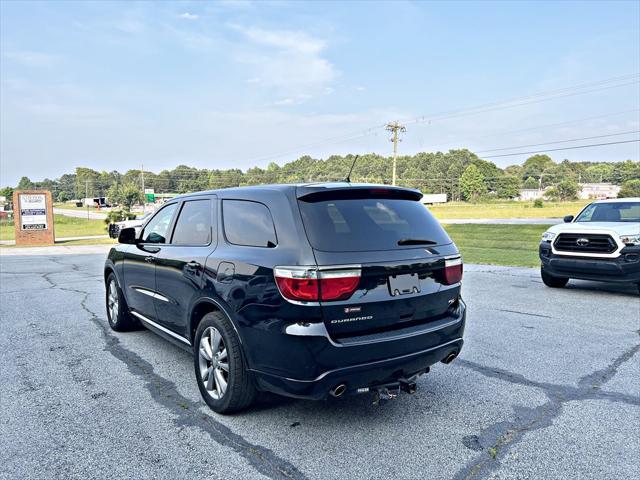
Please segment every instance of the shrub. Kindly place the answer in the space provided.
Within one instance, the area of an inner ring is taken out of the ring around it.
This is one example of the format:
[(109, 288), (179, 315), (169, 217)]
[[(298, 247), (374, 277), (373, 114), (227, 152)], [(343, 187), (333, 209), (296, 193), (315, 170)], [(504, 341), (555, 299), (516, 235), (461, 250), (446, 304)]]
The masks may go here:
[(533, 205), (534, 208), (543, 208), (544, 206), (543, 200), (541, 199), (535, 199)]
[(640, 197), (640, 179), (633, 179), (627, 181), (622, 184), (622, 188), (618, 194), (618, 198)]

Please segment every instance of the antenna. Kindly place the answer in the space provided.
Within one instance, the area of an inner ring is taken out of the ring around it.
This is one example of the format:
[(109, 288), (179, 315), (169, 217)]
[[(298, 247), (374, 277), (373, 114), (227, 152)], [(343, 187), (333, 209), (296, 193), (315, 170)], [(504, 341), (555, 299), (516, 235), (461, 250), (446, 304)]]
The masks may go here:
[(351, 181), (350, 176), (357, 161), (359, 157), (359, 155), (355, 155), (355, 157), (352, 164), (348, 174), (344, 180), (345, 182), (350, 183), (351, 183)]

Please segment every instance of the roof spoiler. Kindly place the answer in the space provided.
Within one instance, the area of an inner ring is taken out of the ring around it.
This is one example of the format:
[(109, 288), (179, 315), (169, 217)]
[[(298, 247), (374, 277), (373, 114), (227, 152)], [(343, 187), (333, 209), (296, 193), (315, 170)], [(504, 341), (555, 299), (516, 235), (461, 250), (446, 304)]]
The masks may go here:
[(296, 193), (299, 200), (307, 202), (314, 202), (334, 200), (381, 198), (418, 201), (422, 198), (423, 194), (417, 190), (399, 187), (383, 185), (357, 185), (349, 184), (343, 186), (313, 185), (302, 187), (298, 187)]

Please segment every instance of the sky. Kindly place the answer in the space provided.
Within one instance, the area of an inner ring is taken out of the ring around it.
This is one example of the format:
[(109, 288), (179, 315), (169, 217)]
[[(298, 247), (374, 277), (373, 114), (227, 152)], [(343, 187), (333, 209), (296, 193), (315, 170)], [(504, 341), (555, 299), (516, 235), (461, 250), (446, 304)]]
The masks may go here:
[[(204, 168), (247, 168), (291, 161), (306, 153), (318, 159), (333, 154), (373, 152), (390, 156), (392, 146), (383, 125), (397, 119), (407, 126), (398, 150), (402, 154), (466, 147), (502, 167), (524, 161), (528, 155), (493, 157), (500, 154), (638, 139), (640, 126), (640, 2), (288, 2), (246, 1), (196, 2), (24, 2), (0, 1), (0, 185), (15, 185), (23, 174), (34, 180), (55, 178), (80, 166), (109, 171), (143, 168), (156, 172), (182, 164)], [(613, 161), (640, 158), (639, 143), (622, 144), (549, 152), (555, 160)], [(556, 144), (550, 142), (584, 139)]]

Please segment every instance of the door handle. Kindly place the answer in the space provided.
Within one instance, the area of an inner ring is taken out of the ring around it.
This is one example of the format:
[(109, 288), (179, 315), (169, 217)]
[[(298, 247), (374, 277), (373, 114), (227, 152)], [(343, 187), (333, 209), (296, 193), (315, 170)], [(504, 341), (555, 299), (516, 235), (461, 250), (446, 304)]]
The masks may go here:
[(154, 257), (152, 256), (148, 256), (144, 258), (145, 262), (149, 263), (153, 263), (154, 261)]
[(198, 262), (194, 261), (191, 261), (186, 264), (187, 269), (192, 270), (199, 270), (201, 266), (202, 265)]

